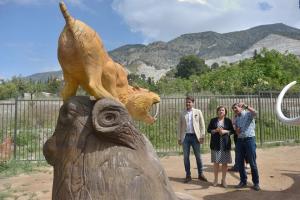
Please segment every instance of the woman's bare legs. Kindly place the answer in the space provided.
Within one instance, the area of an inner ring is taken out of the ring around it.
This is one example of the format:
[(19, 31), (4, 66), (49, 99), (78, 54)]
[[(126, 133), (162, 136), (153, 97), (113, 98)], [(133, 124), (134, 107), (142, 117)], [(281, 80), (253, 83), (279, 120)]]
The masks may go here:
[(222, 185), (225, 189), (227, 186), (226, 182), (226, 178), (227, 168), (228, 168), (227, 163), (223, 163), (222, 166)]
[(213, 186), (217, 186), (218, 182), (218, 175), (219, 167), (219, 163), (214, 163), (214, 177)]

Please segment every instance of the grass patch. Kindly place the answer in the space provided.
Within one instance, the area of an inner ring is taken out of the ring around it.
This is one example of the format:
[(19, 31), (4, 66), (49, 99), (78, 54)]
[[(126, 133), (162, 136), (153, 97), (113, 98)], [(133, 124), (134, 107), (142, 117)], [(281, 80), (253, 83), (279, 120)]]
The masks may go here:
[[(180, 151), (176, 151), (164, 152), (156, 152), (156, 153), (160, 159), (161, 158), (171, 156), (183, 156), (183, 152), (181, 147)], [(205, 147), (201, 147), (200, 152), (201, 156), (203, 154), (209, 153), (212, 151), (209, 148)], [(194, 153), (191, 147), (190, 154), (192, 157), (194, 154)]]
[(10, 160), (10, 161), (2, 163), (0, 163), (0, 176), (3, 177), (8, 177), (13, 176), (24, 173), (31, 173), (39, 170), (38, 168), (42, 167), (46, 167), (49, 166), (45, 161), (33, 162), (24, 161), (20, 161)]
[(0, 198), (1, 200), (4, 199), (9, 198), (13, 198), (16, 196), (12, 193), (16, 193), (15, 192), (13, 189), (12, 191), (11, 184), (4, 184), (3, 187), (4, 185), (4, 190), (0, 191)]
[(1, 200), (4, 199), (2, 200), (9, 198), (15, 197), (15, 195), (14, 195), (9, 191), (0, 191), (0, 198)]
[(29, 196), (29, 200), (33, 200), (37, 199), (36, 196), (37, 198), (37, 194), (35, 193), (30, 193)]
[(300, 142), (299, 144), (298, 140), (288, 140), (286, 141), (280, 141), (274, 142), (264, 143), (263, 146), (261, 146), (257, 145), (258, 148), (271, 148), (275, 147), (288, 146), (300, 146)]

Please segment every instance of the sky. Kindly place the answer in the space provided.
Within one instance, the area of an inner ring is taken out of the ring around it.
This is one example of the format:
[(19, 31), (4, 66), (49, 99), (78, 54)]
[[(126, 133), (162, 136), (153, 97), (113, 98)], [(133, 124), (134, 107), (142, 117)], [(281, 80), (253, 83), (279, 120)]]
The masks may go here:
[[(277, 23), (283, 23), (293, 27), (300, 28), (300, 17), (299, 0), (65, 0), (68, 10), (73, 17), (84, 22), (96, 30), (102, 39), (105, 47), (108, 51), (127, 44), (148, 44), (155, 41), (169, 41), (183, 34), (207, 31), (213, 31), (221, 33), (243, 30), (259, 25)], [(27, 76), (36, 73), (60, 70), (60, 66), (57, 59), (57, 43), (59, 35), (65, 25), (65, 21), (60, 12), (57, 0), (0, 0), (0, 79), (9, 79), (14, 76)]]

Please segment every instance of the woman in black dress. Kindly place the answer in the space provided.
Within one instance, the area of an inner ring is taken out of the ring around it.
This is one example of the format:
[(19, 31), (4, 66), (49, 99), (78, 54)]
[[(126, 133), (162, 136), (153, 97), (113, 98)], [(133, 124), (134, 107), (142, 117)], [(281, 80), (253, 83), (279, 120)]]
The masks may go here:
[(226, 117), (227, 113), (227, 109), (223, 106), (219, 106), (217, 109), (217, 117), (212, 119), (211, 120), (210, 122), (207, 131), (212, 134), (211, 135), (210, 147), (211, 151), (211, 160), (214, 164), (214, 181), (212, 185), (217, 186), (218, 182), (218, 178), (219, 164), (222, 164), (222, 179), (221, 183), (223, 187), (227, 187), (226, 180), (227, 164), (232, 162), (231, 154), (230, 149), (231, 151), (231, 142), (230, 135), (234, 133), (234, 129), (232, 123), (230, 119)]

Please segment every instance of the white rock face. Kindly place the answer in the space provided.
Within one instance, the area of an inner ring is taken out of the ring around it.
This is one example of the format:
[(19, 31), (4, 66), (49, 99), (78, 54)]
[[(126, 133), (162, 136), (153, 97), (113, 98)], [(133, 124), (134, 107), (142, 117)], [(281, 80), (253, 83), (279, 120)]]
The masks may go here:
[(215, 62), (219, 64), (221, 64), (225, 62), (230, 63), (236, 62), (247, 58), (253, 57), (254, 52), (256, 49), (258, 53), (264, 47), (270, 50), (274, 49), (282, 53), (286, 52), (287, 51), (290, 53), (300, 56), (300, 40), (297, 40), (282, 36), (273, 34), (271, 34), (259, 41), (253, 45), (248, 49), (247, 50), (240, 54), (236, 54), (232, 56), (225, 56), (214, 59), (210, 59), (205, 61), (206, 65), (211, 65)]
[(159, 70), (157, 69), (153, 66), (146, 65), (145, 63), (141, 63), (138, 67), (137, 70), (137, 74), (144, 74), (147, 78), (149, 77), (153, 79), (154, 81), (155, 82), (156, 82), (170, 70), (171, 69), (161, 69)]

